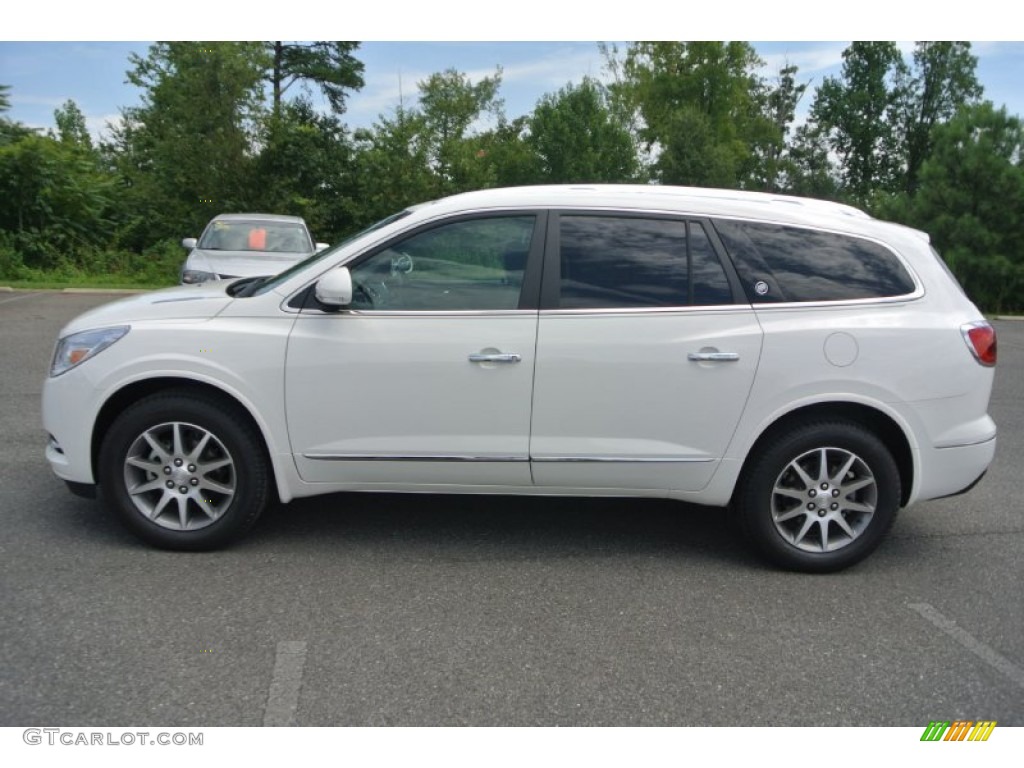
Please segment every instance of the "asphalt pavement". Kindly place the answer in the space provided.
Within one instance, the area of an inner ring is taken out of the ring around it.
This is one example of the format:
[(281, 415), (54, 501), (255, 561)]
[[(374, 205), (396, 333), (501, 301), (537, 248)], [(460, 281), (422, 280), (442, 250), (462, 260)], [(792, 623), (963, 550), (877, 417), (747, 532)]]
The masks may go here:
[(991, 411), (1001, 430), (996, 461), (984, 481), (968, 495), (922, 504), (901, 513), (890, 538), (863, 564), (837, 575), (790, 574), (762, 565), (737, 542), (719, 511), (660, 501), (338, 494), (273, 507), (249, 537), (223, 553), (183, 554), (152, 550), (125, 533), (100, 504), (71, 496), (44, 461), (39, 395), (58, 329), (73, 316), (114, 297), (40, 292), (0, 294), (0, 725), (157, 725), (169, 727), (252, 725), (888, 725), (925, 727), (930, 720), (996, 720), (1001, 725), (1024, 725), (1024, 510), (1024, 322), (997, 322), (1000, 360)]

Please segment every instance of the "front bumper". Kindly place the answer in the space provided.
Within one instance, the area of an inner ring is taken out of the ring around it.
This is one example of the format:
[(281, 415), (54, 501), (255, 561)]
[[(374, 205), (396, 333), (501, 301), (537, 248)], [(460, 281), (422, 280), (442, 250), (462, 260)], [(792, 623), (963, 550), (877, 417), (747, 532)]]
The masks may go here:
[(91, 446), (92, 427), (95, 421), (95, 398), (97, 394), (93, 384), (79, 367), (57, 377), (48, 377), (43, 384), (42, 401), (42, 414), (43, 426), (49, 436), (45, 451), (45, 455), (54, 473), (63, 480), (73, 483), (92, 485), (96, 482), (92, 467)]

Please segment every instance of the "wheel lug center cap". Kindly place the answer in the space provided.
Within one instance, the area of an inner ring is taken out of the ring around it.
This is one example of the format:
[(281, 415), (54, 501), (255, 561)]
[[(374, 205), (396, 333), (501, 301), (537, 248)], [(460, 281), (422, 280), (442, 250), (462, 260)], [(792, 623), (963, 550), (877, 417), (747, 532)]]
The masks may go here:
[(818, 516), (823, 518), (826, 514), (826, 510), (824, 509), (819, 509), (818, 512)]

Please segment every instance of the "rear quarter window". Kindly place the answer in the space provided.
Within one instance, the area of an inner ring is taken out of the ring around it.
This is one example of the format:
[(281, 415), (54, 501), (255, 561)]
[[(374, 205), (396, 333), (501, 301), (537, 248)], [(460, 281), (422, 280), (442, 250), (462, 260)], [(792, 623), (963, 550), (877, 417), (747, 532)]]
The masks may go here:
[(878, 243), (858, 237), (776, 224), (729, 220), (714, 220), (714, 226), (734, 263), (748, 298), (752, 303), (841, 301), (902, 296), (914, 292), (915, 283), (894, 252)]

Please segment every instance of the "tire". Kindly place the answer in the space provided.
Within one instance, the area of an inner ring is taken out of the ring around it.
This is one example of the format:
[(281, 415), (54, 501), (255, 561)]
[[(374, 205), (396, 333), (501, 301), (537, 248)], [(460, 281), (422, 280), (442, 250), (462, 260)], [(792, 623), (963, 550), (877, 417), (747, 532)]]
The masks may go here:
[(204, 394), (177, 390), (152, 395), (128, 407), (118, 416), (104, 437), (99, 456), (99, 478), (103, 496), (121, 522), (138, 537), (155, 546), (167, 549), (191, 551), (218, 549), (238, 539), (252, 527), (269, 502), (269, 473), (261, 436), (238, 407)]
[(751, 545), (768, 560), (786, 569), (820, 573), (840, 571), (862, 560), (877, 548), (895, 521), (901, 498), (900, 474), (890, 451), (874, 433), (852, 422), (805, 422), (761, 446), (742, 478), (737, 497), (736, 511), (740, 528)]

